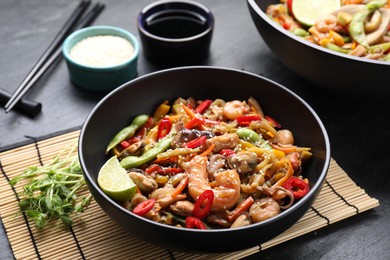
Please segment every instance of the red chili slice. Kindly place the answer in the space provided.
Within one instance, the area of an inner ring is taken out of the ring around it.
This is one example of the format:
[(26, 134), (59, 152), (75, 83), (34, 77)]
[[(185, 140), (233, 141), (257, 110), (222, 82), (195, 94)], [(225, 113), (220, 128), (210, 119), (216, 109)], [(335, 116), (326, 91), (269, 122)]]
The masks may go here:
[(244, 126), (249, 126), (249, 125), (252, 121), (256, 121), (261, 120), (261, 117), (257, 115), (242, 115), (244, 116), (240, 116), (236, 119), (239, 125)]
[(194, 127), (204, 123), (203, 119), (196, 117), (194, 117), (185, 124), (185, 128), (190, 129), (194, 128)]
[(206, 140), (206, 136), (202, 136), (192, 140), (185, 145), (186, 148), (192, 148), (190, 149), (196, 148), (204, 144)]
[(204, 100), (195, 110), (195, 112), (201, 114), (211, 105), (213, 101), (211, 100)]
[(150, 211), (153, 207), (156, 201), (155, 199), (149, 199), (140, 203), (133, 209), (133, 213), (140, 216), (143, 216)]
[(236, 154), (235, 153), (233, 150), (229, 149), (223, 149), (219, 152), (222, 156), (223, 155), (226, 157)]
[(172, 125), (172, 124), (168, 118), (163, 118), (160, 122), (158, 126), (158, 130), (157, 135), (158, 140), (162, 139), (163, 138), (167, 135), (168, 135), (171, 129)]
[(206, 190), (199, 196), (195, 203), (192, 215), (197, 218), (202, 219), (207, 216), (211, 208), (214, 198), (214, 194), (212, 190)]
[(127, 141), (122, 141), (120, 144), (120, 146), (124, 149), (125, 149), (130, 146), (130, 143)]
[(207, 229), (206, 225), (199, 219), (198, 218), (189, 216), (189, 217), (186, 218), (185, 222), (185, 226), (188, 228), (201, 229), (203, 230)]
[(285, 181), (283, 185), (284, 188), (292, 192), (294, 199), (299, 199), (305, 196), (309, 191), (309, 185), (303, 180), (299, 178), (295, 177), (291, 177)]

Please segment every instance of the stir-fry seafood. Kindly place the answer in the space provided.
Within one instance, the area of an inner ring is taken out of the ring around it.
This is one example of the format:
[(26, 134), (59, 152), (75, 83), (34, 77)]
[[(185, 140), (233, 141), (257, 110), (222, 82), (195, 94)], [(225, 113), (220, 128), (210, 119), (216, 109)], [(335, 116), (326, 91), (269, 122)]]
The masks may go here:
[(290, 3), (295, 0), (281, 0), (280, 4), (272, 5), (268, 6), (266, 14), (285, 29), (313, 43), (328, 49), (353, 56), (385, 61), (390, 61), (390, 0), (340, 0), (341, 4), (340, 8), (330, 13), (322, 15), (315, 21), (314, 25), (304, 25), (296, 20)]
[(275, 216), (292, 205), (309, 192), (309, 180), (301, 175), (302, 163), (311, 157), (310, 148), (296, 146), (292, 131), (282, 128), (278, 121), (264, 114), (258, 102), (252, 97), (245, 101), (234, 100), (227, 102), (221, 99), (209, 100), (200, 100), (179, 98), (171, 106), (167, 101), (162, 103), (151, 116), (141, 115), (134, 118), (131, 125), (118, 133), (108, 146), (106, 152), (116, 155), (122, 167), (126, 169), (128, 174), (137, 187), (137, 191), (131, 200), (118, 202), (133, 213), (158, 222), (181, 227), (202, 229), (213, 228), (237, 228), (266, 220)]

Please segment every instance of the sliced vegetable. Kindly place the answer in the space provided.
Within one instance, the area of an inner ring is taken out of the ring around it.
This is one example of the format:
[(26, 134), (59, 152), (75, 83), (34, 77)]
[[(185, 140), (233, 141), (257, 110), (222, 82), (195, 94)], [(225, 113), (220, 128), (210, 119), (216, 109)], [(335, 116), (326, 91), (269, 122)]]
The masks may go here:
[(259, 135), (254, 131), (248, 128), (239, 128), (236, 132), (236, 133), (239, 137), (239, 138), (254, 144), (261, 147), (262, 148), (272, 150), (272, 147)]
[(144, 216), (146, 214), (150, 211), (151, 211), (155, 204), (156, 200), (154, 199), (149, 199), (140, 203), (133, 209), (133, 213), (140, 216)]
[(252, 121), (257, 121), (261, 120), (261, 117), (258, 115), (244, 115), (237, 117), (237, 121), (240, 126), (249, 126)]
[(211, 100), (204, 100), (195, 110), (195, 112), (201, 114), (211, 105), (213, 101)]
[(172, 124), (168, 118), (162, 118), (158, 126), (157, 139), (160, 140), (166, 136), (168, 135), (171, 130), (172, 126)]
[(299, 178), (295, 177), (290, 177), (283, 185), (283, 187), (293, 193), (294, 199), (299, 199), (305, 196), (309, 191), (309, 185), (303, 180)]
[(252, 196), (250, 196), (245, 200), (233, 210), (234, 211), (229, 212), (227, 217), (230, 222), (234, 222), (240, 214), (244, 212), (245, 211), (249, 210), (249, 208), (253, 205), (254, 201), (254, 200)]
[(120, 163), (123, 168), (132, 168), (137, 167), (143, 164), (153, 160), (157, 157), (158, 154), (163, 152), (167, 150), (170, 146), (172, 139), (167, 137), (159, 141), (156, 145), (156, 146), (148, 150), (143, 154), (140, 156), (129, 156), (124, 158)]
[(188, 176), (185, 176), (180, 182), (175, 189), (175, 190), (176, 191), (172, 192), (171, 197), (174, 199), (186, 188), (188, 184), (189, 178)]
[(196, 138), (192, 140), (185, 145), (186, 148), (189, 148), (193, 149), (199, 147), (205, 143), (207, 138), (206, 136), (202, 136), (197, 138)]
[(264, 116), (265, 119), (270, 122), (271, 125), (275, 128), (281, 128), (281, 124), (275, 119), (269, 116)]
[(184, 172), (184, 170), (180, 168), (172, 167), (163, 167), (157, 164), (154, 164), (145, 169), (146, 174), (147, 173), (150, 174), (155, 172), (164, 175), (173, 175), (179, 173)]
[(235, 151), (230, 149), (223, 149), (219, 152), (222, 156), (223, 155), (226, 157), (228, 157), (235, 154)]
[(117, 133), (108, 145), (106, 149), (106, 154), (113, 148), (121, 142), (128, 138), (132, 137), (136, 131), (146, 124), (150, 116), (146, 115), (140, 115), (136, 117), (135, 117), (130, 125), (119, 132)]
[(199, 219), (195, 217), (190, 216), (186, 218), (185, 223), (186, 228), (190, 228), (206, 230), (207, 228), (205, 224)]
[(202, 219), (207, 216), (211, 208), (214, 198), (214, 194), (212, 190), (205, 190), (197, 199), (195, 203), (194, 208), (192, 214), (195, 217), (199, 219)]
[(195, 127), (204, 123), (204, 120), (200, 118), (196, 117), (195, 117), (191, 119), (184, 125), (185, 127), (185, 128), (189, 129), (193, 129)]

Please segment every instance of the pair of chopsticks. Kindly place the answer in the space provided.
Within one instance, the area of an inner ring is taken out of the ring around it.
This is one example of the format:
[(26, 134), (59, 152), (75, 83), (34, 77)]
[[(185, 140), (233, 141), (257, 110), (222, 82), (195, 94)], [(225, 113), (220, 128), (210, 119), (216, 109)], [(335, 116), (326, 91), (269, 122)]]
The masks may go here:
[(91, 0), (82, 0), (65, 23), (43, 54), (19, 86), (5, 105), (5, 112), (8, 113), (19, 101), (25, 94), (57, 59), (61, 54), (61, 46), (66, 37), (72, 32), (76, 30), (90, 25), (101, 12), (104, 9), (105, 5), (100, 3), (95, 4), (93, 8), (83, 17), (83, 15), (91, 3)]

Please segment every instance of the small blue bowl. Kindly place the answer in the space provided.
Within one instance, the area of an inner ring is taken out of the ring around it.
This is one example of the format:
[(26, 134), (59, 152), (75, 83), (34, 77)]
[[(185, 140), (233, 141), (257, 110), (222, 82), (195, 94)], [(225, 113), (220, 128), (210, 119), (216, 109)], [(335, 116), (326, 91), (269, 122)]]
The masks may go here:
[[(67, 65), (71, 81), (76, 85), (85, 89), (94, 91), (105, 92), (115, 89), (124, 83), (136, 77), (137, 73), (137, 63), (140, 49), (138, 41), (133, 34), (123, 29), (111, 26), (93, 26), (78, 30), (68, 36), (64, 42), (62, 48), (63, 55)], [(129, 41), (132, 45), (134, 49), (133, 53), (129, 59), (117, 65), (100, 67), (85, 65), (78, 62), (70, 56), (70, 52), (77, 43), (86, 38), (96, 36), (105, 36), (103, 35), (119, 36)]]

